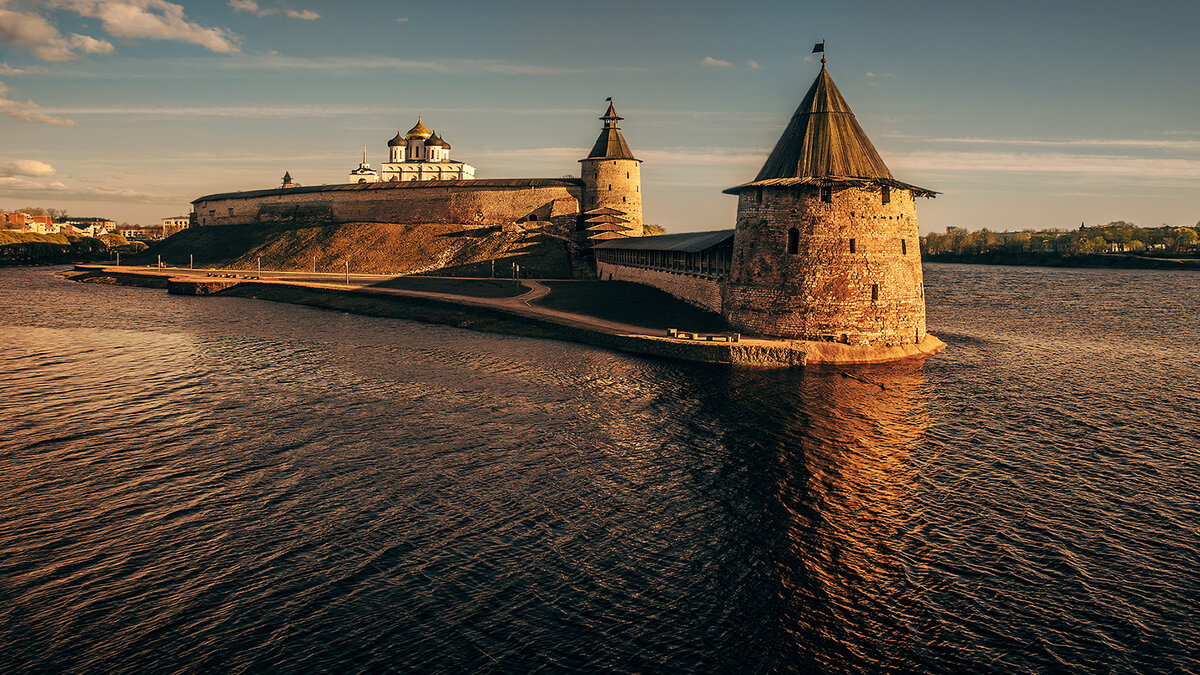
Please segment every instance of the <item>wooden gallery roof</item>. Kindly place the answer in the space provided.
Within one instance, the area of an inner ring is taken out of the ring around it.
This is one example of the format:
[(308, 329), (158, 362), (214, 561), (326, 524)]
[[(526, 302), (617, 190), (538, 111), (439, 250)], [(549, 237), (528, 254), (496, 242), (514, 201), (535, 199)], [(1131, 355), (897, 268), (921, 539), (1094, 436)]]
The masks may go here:
[(745, 187), (849, 184), (853, 185), (876, 184), (908, 189), (924, 196), (934, 196), (934, 192), (896, 181), (860, 125), (826, 69), (823, 65), (821, 70), (753, 182), (723, 191), (734, 195)]
[(614, 239), (594, 245), (598, 249), (621, 249), (665, 251), (695, 253), (718, 247), (731, 247), (734, 234), (733, 228), (724, 230)]

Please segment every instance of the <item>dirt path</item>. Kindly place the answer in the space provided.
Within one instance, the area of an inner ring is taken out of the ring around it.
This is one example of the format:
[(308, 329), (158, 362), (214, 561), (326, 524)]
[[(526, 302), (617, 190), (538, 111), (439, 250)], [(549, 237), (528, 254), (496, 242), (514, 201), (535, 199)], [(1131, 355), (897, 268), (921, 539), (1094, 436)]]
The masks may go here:
[[(508, 298), (488, 298), (402, 289), (372, 288), (360, 288), (360, 292), (448, 300), (461, 304), (502, 309), (519, 315), (546, 320), (556, 323), (618, 335), (641, 335), (664, 336), (663, 330), (608, 321), (594, 317), (549, 309), (531, 304), (550, 293), (551, 289), (537, 280), (524, 280), (520, 282), (530, 290), (522, 295)], [(303, 283), (299, 285), (346, 289), (344, 285), (339, 286), (324, 284)]]
[[(507, 298), (485, 298), (456, 294), (393, 288), (384, 288), (365, 285), (391, 276), (389, 275), (350, 275), (351, 285), (344, 284), (344, 276), (334, 273), (284, 272), (263, 270), (261, 279), (248, 280), (256, 283), (288, 285), (329, 290), (352, 291), (367, 295), (381, 295), (444, 300), (464, 305), (499, 309), (526, 317), (544, 320), (559, 324), (617, 335), (636, 335), (662, 337), (666, 334), (664, 330), (609, 321), (595, 317), (550, 309), (532, 304), (537, 300), (549, 294), (552, 290), (540, 281), (521, 279), (521, 283), (530, 290), (521, 295)], [(104, 267), (114, 272), (128, 272), (156, 276), (208, 278), (199, 274), (200, 270), (181, 268), (148, 269), (139, 267)], [(252, 274), (244, 270), (228, 270), (241, 276)], [(202, 270), (205, 274), (212, 272), (228, 272), (225, 270)]]

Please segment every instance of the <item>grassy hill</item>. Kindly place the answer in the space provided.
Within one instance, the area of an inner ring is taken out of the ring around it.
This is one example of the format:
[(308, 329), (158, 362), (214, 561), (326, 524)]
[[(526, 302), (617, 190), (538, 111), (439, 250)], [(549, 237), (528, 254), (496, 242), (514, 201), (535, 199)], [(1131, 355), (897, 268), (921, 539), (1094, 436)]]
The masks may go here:
[(135, 264), (153, 264), (159, 256), (169, 265), (187, 265), (192, 255), (196, 266), (253, 269), (261, 256), (263, 268), (313, 270), (314, 262), (318, 271), (342, 271), (347, 260), (352, 273), (407, 274), (434, 274), (472, 276), (489, 276), (494, 259), (497, 277), (511, 277), (513, 263), (519, 264), (526, 275), (547, 278), (570, 278), (571, 265), (566, 238), (545, 231), (505, 232), (492, 228), (477, 228), (456, 224), (413, 224), (352, 223), (337, 225), (316, 225), (308, 227), (260, 225), (250, 226), (222, 226), (189, 228), (151, 247), (147, 252), (129, 260)]
[(109, 247), (127, 243), (124, 238), (114, 235), (103, 239), (83, 236), (60, 234), (41, 234), (29, 232), (9, 230), (0, 230), (0, 264), (42, 264), (71, 262), (107, 259), (111, 255)]

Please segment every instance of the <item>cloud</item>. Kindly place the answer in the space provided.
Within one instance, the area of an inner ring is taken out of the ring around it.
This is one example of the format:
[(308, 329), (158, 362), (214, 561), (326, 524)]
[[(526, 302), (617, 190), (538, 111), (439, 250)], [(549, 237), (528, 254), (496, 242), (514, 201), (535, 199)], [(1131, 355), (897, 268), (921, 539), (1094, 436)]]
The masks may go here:
[(864, 74), (868, 78), (870, 86), (879, 86), (880, 82), (880, 78), (891, 78), (895, 75), (888, 73), (874, 73), (869, 71)]
[(236, 12), (245, 12), (252, 13), (259, 17), (263, 17), (278, 13), (278, 9), (261, 8), (254, 0), (232, 0), (227, 4)]
[(321, 19), (321, 15), (315, 11), (309, 10), (302, 10), (284, 9), (286, 16), (291, 18), (309, 21)]
[(759, 69), (760, 67), (759, 63), (753, 59), (748, 59), (747, 64), (748, 69)]
[[(398, 115), (402, 116), (415, 115), (419, 110), (379, 106), (365, 106), (353, 104), (312, 104), (308, 105), (184, 106), (62, 106), (45, 110), (57, 114), (131, 116), (175, 118), (186, 117), (218, 117), (260, 119), (373, 115), (388, 116)], [(589, 109), (542, 108), (426, 108), (425, 113), (486, 114), (501, 114), (525, 116), (592, 116), (596, 111)]]
[(409, 17), (401, 17), (396, 19), (396, 22), (403, 23), (405, 23), (409, 21)]
[(701, 66), (717, 68), (731, 68), (733, 64), (728, 61), (716, 59), (710, 56), (706, 56), (699, 62)]
[(899, 156), (890, 163), (905, 170), (933, 173), (949, 173), (953, 172), (1069, 174), (1093, 177), (1127, 177), (1190, 180), (1200, 179), (1200, 160), (1145, 158), (1122, 155), (1086, 155), (1062, 153), (942, 152), (914, 152)]
[[(237, 59), (219, 64), (226, 69), (256, 69), (334, 71), (355, 71), (369, 69), (432, 73), (446, 75), (471, 75), (490, 74), (513, 75), (550, 75), (579, 74), (615, 70), (605, 67), (579, 68), (514, 62), (489, 59), (421, 59), (338, 57), (311, 59), (273, 55)], [(624, 70), (641, 70), (633, 68)]]
[(749, 148), (715, 152), (707, 149), (699, 151), (680, 148), (667, 148), (657, 149), (649, 148), (637, 152), (638, 157), (657, 166), (678, 165), (693, 167), (707, 165), (727, 167), (731, 165), (736, 166), (759, 166), (770, 150), (763, 148)]
[(38, 105), (31, 101), (21, 102), (9, 99), (5, 97), (9, 89), (4, 83), (0, 82), (0, 115), (5, 115), (22, 121), (60, 126), (75, 126), (75, 122), (70, 120), (53, 116), (40, 109)]
[[(766, 149), (742, 149), (716, 152), (709, 150), (696, 151), (682, 148), (646, 148), (636, 152), (637, 157), (656, 166), (677, 165), (691, 167), (706, 165), (721, 165), (726, 167), (730, 165), (755, 167), (760, 164), (767, 153)], [(587, 152), (587, 147), (560, 147), (509, 148), (497, 148), (481, 149), (472, 153), (473, 157), (491, 159), (551, 159), (576, 161)]]
[(24, 48), (37, 58), (52, 63), (64, 63), (82, 58), (86, 54), (107, 54), (113, 52), (113, 46), (107, 41), (79, 34), (72, 34), (69, 38), (63, 36), (53, 24), (39, 14), (31, 12), (16, 12), (0, 8), (0, 42)]
[(56, 173), (55, 169), (49, 164), (35, 160), (17, 160), (4, 165), (0, 165), (0, 177), (16, 177), (20, 176), (35, 177), (40, 177), (52, 175)]
[(961, 144), (1015, 145), (1022, 146), (1059, 147), (1125, 147), (1185, 151), (1193, 151), (1200, 150), (1200, 140), (1148, 139), (1080, 139), (1058, 140), (1032, 139), (995, 139), (985, 138), (949, 137), (947, 138), (926, 138), (920, 140), (937, 143)]
[(22, 177), (12, 177), (0, 176), (0, 186), (7, 195), (29, 198), (85, 199), (100, 201), (104, 201), (158, 204), (185, 202), (189, 200), (179, 195), (166, 195), (139, 191), (129, 188), (114, 188), (102, 186), (72, 186), (59, 181), (44, 183)]
[(214, 52), (228, 54), (240, 53), (240, 39), (227, 29), (215, 27), (205, 27), (188, 20), (181, 5), (161, 0), (46, 0), (46, 7), (70, 11), (85, 17), (100, 20), (103, 30), (113, 37), (121, 39), (148, 39), (176, 41), (198, 45)]
[[(252, 13), (259, 17), (264, 17), (280, 13), (280, 9), (260, 6), (255, 0), (229, 0), (228, 5), (236, 12), (241, 12)], [(286, 8), (281, 11), (289, 18), (312, 21), (322, 18), (320, 13), (310, 10), (298, 10)]]
[(16, 76), (30, 74), (42, 73), (46, 72), (46, 69), (41, 67), (28, 67), (22, 68), (12, 67), (5, 63), (0, 63), (0, 76)]

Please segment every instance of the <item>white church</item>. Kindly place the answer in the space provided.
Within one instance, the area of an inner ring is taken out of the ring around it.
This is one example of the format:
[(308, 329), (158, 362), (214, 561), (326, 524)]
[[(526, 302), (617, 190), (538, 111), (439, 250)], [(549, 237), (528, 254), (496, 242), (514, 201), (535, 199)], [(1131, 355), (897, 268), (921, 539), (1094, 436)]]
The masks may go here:
[(349, 173), (351, 181), (357, 183), (430, 180), (474, 180), (475, 168), (467, 164), (451, 160), (450, 153), (451, 146), (435, 132), (425, 127), (419, 115), (416, 125), (402, 136), (399, 132), (387, 143), (389, 160), (383, 163), (377, 173), (367, 162), (365, 146), (362, 163)]

